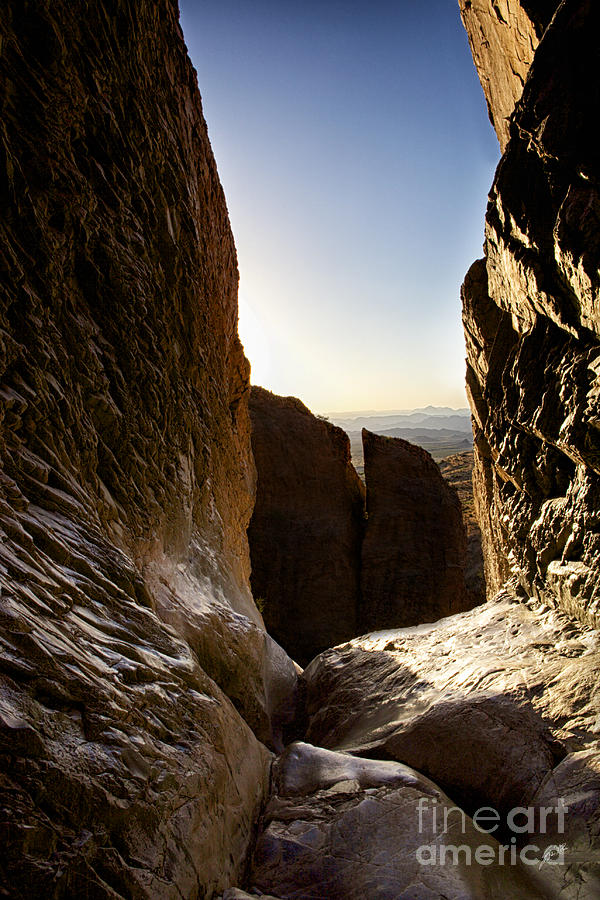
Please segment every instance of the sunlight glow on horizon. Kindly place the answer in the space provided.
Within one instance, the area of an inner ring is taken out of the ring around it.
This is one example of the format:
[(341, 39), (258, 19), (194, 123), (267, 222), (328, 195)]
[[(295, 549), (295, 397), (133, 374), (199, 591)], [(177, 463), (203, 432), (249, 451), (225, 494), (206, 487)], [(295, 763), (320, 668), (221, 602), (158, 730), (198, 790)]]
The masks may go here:
[(251, 365), (251, 379), (253, 384), (261, 385), (269, 383), (271, 375), (271, 353), (268, 333), (250, 304), (244, 297), (240, 289), (238, 304), (238, 332), (243, 345), (245, 354)]
[(462, 281), (472, 261), (481, 256), (486, 198), (499, 154), (460, 19), (457, 0), (433, 0), (425, 6), (410, 0), (376, 0), (367, 8), (355, 0), (274, 4), (266, 0), (181, 0), (183, 32), (198, 75), (204, 111), (235, 238), (240, 272), (239, 334), (252, 367), (252, 382), (280, 394), (297, 396), (314, 412), (466, 405), (464, 350), (459, 293)]

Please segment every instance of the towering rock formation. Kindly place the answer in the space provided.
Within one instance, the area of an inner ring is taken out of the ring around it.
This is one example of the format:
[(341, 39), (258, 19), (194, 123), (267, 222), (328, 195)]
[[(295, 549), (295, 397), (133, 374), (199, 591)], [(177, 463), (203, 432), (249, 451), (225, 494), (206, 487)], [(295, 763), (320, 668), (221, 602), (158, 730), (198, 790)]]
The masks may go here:
[(596, 303), (600, 286), (600, 227), (599, 166), (593, 113), (600, 98), (596, 41), (600, 9), (587, 0), (564, 0), (542, 37), (511, 125), (511, 138), (495, 176), (486, 217), (485, 260), (475, 264), (463, 285), (464, 318), (468, 357), (468, 387), (476, 428), (476, 488), (484, 539), (488, 587), (492, 592), (509, 576), (516, 576), (524, 591), (597, 624), (600, 595), (600, 320)]
[(366, 522), (364, 488), (351, 463), (348, 436), (340, 429), (314, 416), (297, 398), (283, 398), (253, 386), (251, 396), (252, 443), (258, 474), (257, 501), (249, 529), (254, 597), (259, 598), (269, 632), (303, 665), (321, 651), (364, 631), (430, 622), (482, 602), (478, 593), (465, 591), (466, 537), (458, 494), (444, 480), (437, 465), (426, 451), (402, 439), (382, 437), (363, 430), (366, 489)]
[(250, 402), (253, 450), (259, 475), (256, 502), (249, 530), (252, 564), (252, 585), (254, 596), (264, 601), (263, 613), (269, 632), (303, 665), (328, 646), (348, 639), (356, 634), (360, 583), (360, 552), (364, 515), (364, 488), (351, 462), (349, 438), (342, 429), (316, 417), (297, 398), (277, 396), (259, 387), (252, 387)]
[(459, 0), (460, 12), (468, 37), (473, 57), (483, 89), (490, 119), (497, 133), (503, 151), (509, 138), (509, 119), (520, 96), (539, 40), (558, 5), (560, 0)]
[(248, 588), (249, 558), (245, 534), (255, 493), (247, 408), (248, 370), (236, 332), (237, 262), (226, 209), (204, 123), (194, 72), (185, 53), (175, 0), (99, 0), (86, 4), (7, 1), (0, 21), (2, 113), (0, 162), (2, 283), (0, 302), (0, 630), (0, 789), (4, 836), (0, 880), (18, 897), (210, 897), (240, 872), (268, 776), (269, 754), (259, 740), (277, 745), (276, 731), (295, 683), (293, 664), (266, 635)]
[(466, 537), (458, 495), (444, 480), (437, 465), (425, 450), (399, 438), (386, 438), (362, 429), (367, 490), (367, 520), (362, 549), (361, 580), (361, 630), (369, 630), (399, 627), (433, 621), (465, 608), (466, 598), (464, 575), (466, 563)]

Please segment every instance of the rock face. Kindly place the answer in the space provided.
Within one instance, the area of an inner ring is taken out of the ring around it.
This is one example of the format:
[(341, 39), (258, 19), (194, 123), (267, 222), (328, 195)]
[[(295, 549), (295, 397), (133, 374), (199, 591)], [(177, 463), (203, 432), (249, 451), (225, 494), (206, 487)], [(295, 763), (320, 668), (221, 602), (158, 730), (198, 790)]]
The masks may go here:
[[(529, 880), (523, 866), (505, 867), (498, 863), (499, 844), (493, 837), (486, 835), (490, 865), (477, 865), (474, 859), (483, 838), (475, 827), (429, 779), (405, 766), (392, 762), (358, 759), (298, 742), (289, 746), (274, 768), (274, 792), (264, 815), (264, 829), (257, 844), (251, 877), (252, 885), (281, 897), (309, 900), (326, 897), (332, 900), (394, 900), (398, 898), (451, 898), (455, 900), (506, 900), (509, 896), (532, 900), (543, 896)], [(456, 858), (451, 850), (446, 864), (422, 864), (444, 843), (462, 848)]]
[(259, 598), (268, 630), (303, 666), (324, 649), (367, 630), (431, 621), (481, 602), (481, 593), (465, 591), (466, 537), (458, 495), (442, 478), (438, 467), (426, 451), (399, 438), (380, 437), (363, 429), (367, 519), (365, 523), (365, 490), (351, 462), (349, 441), (346, 432), (315, 416), (297, 399), (279, 397), (254, 386), (251, 393), (252, 444), (258, 473), (257, 501), (249, 529), (254, 597)]
[[(540, 877), (544, 897), (596, 898), (600, 868), (600, 842), (597, 828), (600, 791), (597, 742), (600, 708), (597, 686), (600, 646), (598, 633), (533, 600), (526, 605), (505, 592), (487, 604), (435, 624), (365, 636), (319, 655), (303, 673), (308, 687), (309, 741), (336, 751), (395, 760), (412, 767), (433, 780), (470, 814), (486, 805), (499, 813), (499, 837), (509, 843), (511, 811), (519, 807), (533, 808), (531, 828), (517, 833), (518, 845), (534, 844), (540, 853), (552, 846), (566, 844), (565, 856), (557, 867), (544, 867)], [(563, 824), (554, 811), (561, 797), (569, 811)], [(543, 806), (554, 808), (542, 828), (539, 812)]]
[(483, 535), (488, 587), (492, 592), (510, 575), (516, 575), (524, 591), (597, 624), (600, 577), (600, 539), (597, 532), (600, 513), (600, 330), (596, 299), (600, 285), (599, 198), (597, 183), (600, 175), (591, 110), (596, 108), (600, 93), (593, 36), (598, 25), (599, 9), (592, 2), (563, 1), (538, 46), (522, 97), (514, 114), (510, 141), (496, 173), (486, 217), (485, 260), (474, 265), (463, 286), (464, 318), (468, 359), (467, 382), (476, 429), (476, 492)]
[(426, 451), (400, 438), (387, 438), (363, 430), (365, 473), (367, 488), (367, 520), (362, 549), (361, 584), (361, 623), (364, 630), (397, 627), (435, 620), (464, 608), (467, 601), (464, 577), (466, 562), (466, 538), (460, 502), (456, 493), (443, 479), (437, 466)]
[(467, 558), (465, 574), (465, 585), (469, 604), (464, 608), (471, 608), (485, 601), (486, 591), (484, 576), (484, 567), (481, 543), (481, 532), (475, 512), (473, 486), (473, 478), (474, 456), (473, 451), (468, 451), (446, 457), (438, 463), (441, 472), (444, 478), (456, 491), (461, 502), (463, 517), (467, 540)]
[(536, 48), (545, 29), (559, 4), (559, 0), (459, 0), (461, 17), (467, 33), (473, 57), (483, 89), (491, 122), (496, 131), (502, 151), (509, 141), (509, 119), (521, 95)]
[(244, 532), (252, 510), (255, 479), (247, 409), (248, 369), (236, 332), (236, 258), (227, 212), (203, 120), (195, 75), (185, 52), (174, 0), (98, 0), (81, 11), (66, 0), (32, 4), (7, 0), (0, 23), (2, 106), (1, 195), (2, 293), (0, 297), (0, 587), (0, 788), (4, 839), (0, 881), (17, 897), (209, 897), (238, 877), (268, 779), (269, 753), (258, 739), (277, 747), (279, 727), (289, 714), (296, 679), (293, 664), (265, 633), (248, 587), (249, 555)]
[(252, 585), (254, 596), (264, 601), (263, 613), (268, 630), (299, 663), (305, 664), (323, 649), (356, 634), (360, 584), (360, 552), (364, 515), (364, 488), (351, 462), (349, 439), (342, 429), (316, 417), (296, 398), (278, 396), (254, 386), (251, 393), (252, 446), (259, 475), (255, 508), (248, 532), (252, 559)]

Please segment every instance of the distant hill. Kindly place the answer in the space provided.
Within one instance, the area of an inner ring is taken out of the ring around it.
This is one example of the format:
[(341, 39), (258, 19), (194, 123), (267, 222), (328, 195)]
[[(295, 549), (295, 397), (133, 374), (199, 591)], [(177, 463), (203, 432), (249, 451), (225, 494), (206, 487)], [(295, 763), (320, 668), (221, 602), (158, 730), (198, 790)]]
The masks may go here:
[(345, 430), (350, 438), (353, 463), (362, 475), (363, 453), (361, 435), (362, 428), (389, 437), (400, 437), (424, 448), (438, 461), (454, 454), (471, 450), (473, 445), (470, 411), (465, 408), (454, 409), (447, 407), (428, 406), (423, 408), (393, 412), (386, 411), (369, 414), (356, 414), (346, 413), (328, 417), (332, 422)]
[(470, 412), (466, 409), (453, 410), (448, 408), (426, 407), (428, 408), (396, 413), (378, 413), (353, 417), (329, 417), (331, 421), (348, 432), (360, 431), (363, 427), (376, 433), (382, 433), (392, 429), (432, 429), (436, 430), (444, 428), (471, 434)]
[(471, 432), (446, 428), (435, 429), (418, 427), (420, 428), (395, 428), (378, 432), (380, 434), (389, 437), (399, 437), (411, 442), (423, 445), (423, 442), (428, 443), (438, 443), (445, 442), (463, 443), (471, 448), (473, 443)]
[(409, 409), (377, 410), (366, 410), (335, 412), (329, 412), (325, 416), (334, 422), (366, 417), (399, 416), (418, 414), (423, 414), (436, 416), (441, 415), (464, 415), (469, 416), (469, 410), (464, 407), (459, 408), (443, 407), (429, 405), (424, 407)]

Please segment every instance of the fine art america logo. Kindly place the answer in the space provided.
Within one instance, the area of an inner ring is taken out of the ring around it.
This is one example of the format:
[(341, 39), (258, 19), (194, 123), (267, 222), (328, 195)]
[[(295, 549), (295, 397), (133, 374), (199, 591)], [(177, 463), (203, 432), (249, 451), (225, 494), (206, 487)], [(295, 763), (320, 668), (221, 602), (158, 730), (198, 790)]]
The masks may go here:
[(510, 810), (504, 819), (496, 809), (486, 806), (477, 810), (472, 817), (472, 823), (480, 834), (494, 834), (502, 825), (505, 835), (512, 833), (508, 843), (475, 843), (471, 837), (468, 843), (441, 843), (442, 836), (449, 838), (454, 831), (464, 835), (472, 828), (467, 829), (467, 815), (461, 808), (436, 804), (438, 800), (421, 797), (418, 804), (419, 834), (438, 835), (431, 843), (420, 845), (416, 851), (417, 861), (423, 866), (448, 865), (516, 865), (520, 862), (525, 865), (541, 867), (545, 865), (556, 866), (565, 865), (566, 844), (560, 843), (547, 844), (542, 839), (543, 848), (526, 837), (546, 835), (550, 819), (552, 834), (557, 835), (564, 834), (567, 809), (562, 798), (558, 799), (556, 807), (516, 807)]

